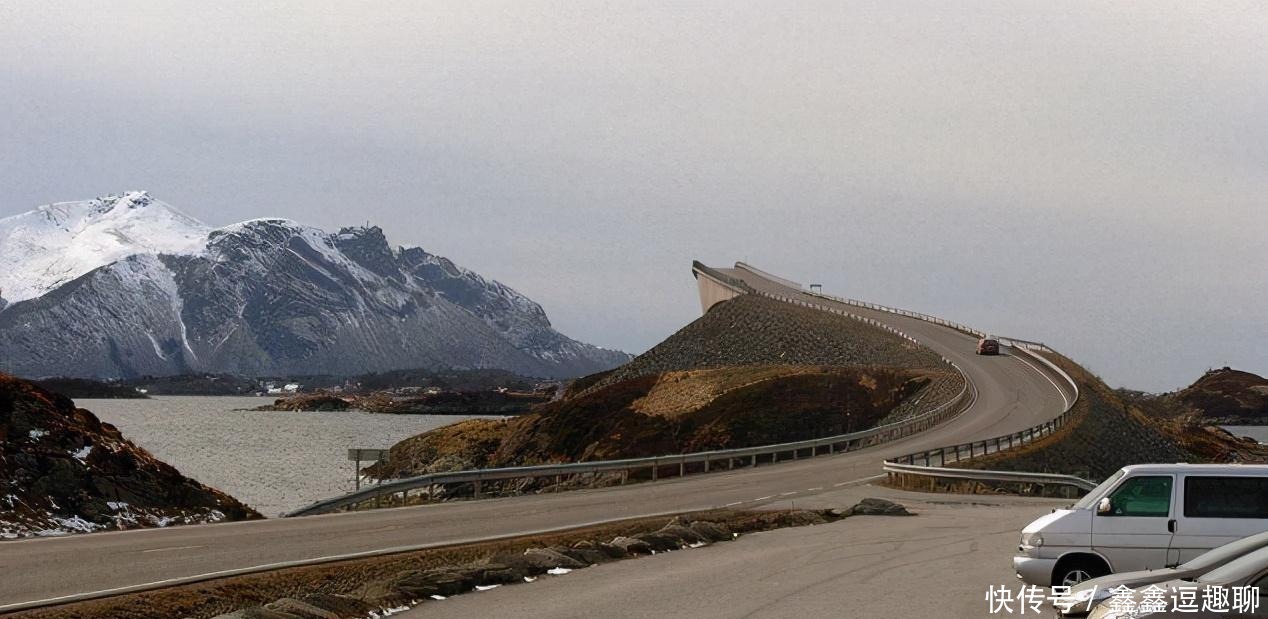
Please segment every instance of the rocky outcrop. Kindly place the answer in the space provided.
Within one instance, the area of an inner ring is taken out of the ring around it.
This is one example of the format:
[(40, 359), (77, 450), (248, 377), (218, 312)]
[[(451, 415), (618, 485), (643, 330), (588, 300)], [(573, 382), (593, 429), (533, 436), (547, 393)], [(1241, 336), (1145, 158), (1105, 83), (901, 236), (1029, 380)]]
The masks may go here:
[(115, 427), (99, 421), (91, 412), (74, 407), (72, 400), (45, 390), (32, 383), (0, 374), (0, 538), (63, 534), (121, 528), (148, 527), (258, 518), (258, 514), (229, 496), (186, 477), (124, 438)]
[(392, 414), (506, 416), (526, 413), (534, 406), (549, 401), (551, 396), (544, 393), (526, 393), (490, 391), (470, 392), (444, 392), (419, 396), (397, 397), (380, 394), (356, 398), (353, 404), (355, 408), (369, 412)]
[(867, 515), (890, 516), (910, 516), (914, 515), (902, 505), (886, 499), (872, 498), (864, 498), (859, 503), (844, 511), (841, 516), (856, 516)]
[(313, 412), (334, 411), (342, 411), (349, 410), (352, 406), (349, 400), (338, 396), (322, 394), (306, 394), (276, 399), (273, 404), (256, 407), (257, 411), (309, 411)]
[(1192, 413), (1201, 421), (1208, 424), (1237, 425), (1257, 425), (1268, 424), (1268, 380), (1255, 374), (1226, 367), (1208, 372), (1192, 385), (1171, 396), (1182, 404), (1188, 413)]

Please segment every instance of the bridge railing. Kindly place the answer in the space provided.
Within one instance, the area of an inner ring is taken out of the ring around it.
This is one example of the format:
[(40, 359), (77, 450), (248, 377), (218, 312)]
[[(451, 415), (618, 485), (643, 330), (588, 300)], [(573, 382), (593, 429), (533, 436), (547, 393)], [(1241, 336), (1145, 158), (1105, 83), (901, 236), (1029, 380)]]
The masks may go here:
[(1073, 396), (1069, 398), (1061, 414), (1053, 419), (1013, 433), (981, 440), (916, 452), (897, 457), (884, 463), (884, 469), (893, 481), (899, 481), (901, 476), (918, 476), (972, 480), (1017, 481), (1016, 477), (1020, 475), (1033, 476), (1032, 482), (1041, 483), (1036, 476), (1047, 474), (988, 471), (958, 468), (945, 468), (947, 464), (1007, 451), (1033, 442), (1053, 434), (1070, 423), (1075, 413), (1074, 409), (1081, 396), (1078, 383), (1057, 365), (1042, 355), (1031, 351), (1023, 341), (1015, 350), (1033, 358), (1046, 366), (1048, 370), (1068, 384)]
[[(1030, 476), (1029, 481), (1036, 483), (1047, 474), (1005, 472), (942, 468), (947, 464), (1004, 451), (1027, 444), (1050, 435), (1065, 426), (1072, 416), (1074, 407), (1081, 395), (1077, 382), (1057, 365), (1038, 352), (1055, 352), (1044, 343), (1004, 336), (996, 336), (1002, 343), (1032, 358), (1045, 366), (1047, 370), (1067, 384), (1072, 394), (1060, 415), (1053, 419), (1010, 434), (903, 455), (884, 463), (885, 470), (891, 475), (923, 475), (929, 477), (958, 477), (962, 479), (992, 479), (998, 481), (1018, 481), (1018, 476)], [(821, 298), (843, 304), (918, 319), (950, 328), (979, 337), (986, 337), (986, 333), (968, 326), (923, 313), (815, 292), (801, 291), (804, 295)], [(1074, 478), (1085, 484), (1090, 482)]]
[[(720, 466), (732, 469), (736, 464), (756, 466), (761, 458), (768, 462), (778, 462), (781, 456), (797, 459), (803, 455), (812, 456), (851, 451), (900, 439), (928, 429), (968, 408), (976, 397), (975, 387), (958, 365), (944, 357), (943, 361), (961, 377), (962, 387), (955, 397), (924, 412), (893, 423), (858, 432), (801, 441), (733, 449), (629, 459), (474, 470), (430, 474), (382, 482), (342, 496), (320, 501), (284, 515), (289, 517), (327, 513), (371, 502), (395, 504), (394, 496), (401, 495), (400, 504), (406, 504), (411, 491), (431, 492), (433, 488), (455, 484), (472, 484), (472, 497), (479, 498), (486, 489), (485, 483), (529, 479), (555, 478), (557, 488), (565, 478), (591, 475), (594, 480), (599, 474), (620, 473), (623, 484), (634, 471), (648, 471), (651, 481), (658, 480), (666, 468), (672, 477), (713, 470)], [(874, 319), (799, 299), (746, 289), (745, 292), (827, 312), (863, 322), (918, 344), (910, 335)], [(725, 282), (727, 277), (696, 262), (694, 269)]]
[(884, 468), (889, 475), (909, 475), (959, 480), (1047, 485), (1070, 486), (1087, 491), (1096, 488), (1096, 483), (1076, 476), (1068, 475), (1024, 472), (996, 471), (906, 465), (887, 462)]
[(815, 439), (741, 448), (627, 459), (471, 470), (431, 474), (388, 481), (341, 496), (320, 501), (288, 513), (286, 517), (327, 513), (385, 499), (392, 503), (395, 495), (401, 495), (400, 504), (406, 504), (411, 491), (431, 491), (435, 488), (455, 484), (472, 484), (472, 496), (480, 499), (485, 489), (484, 483), (529, 479), (555, 478), (557, 488), (564, 478), (574, 479), (579, 476), (621, 473), (620, 483), (624, 483), (632, 472), (647, 471), (652, 482), (664, 477), (680, 477), (692, 473), (746, 466), (757, 466), (760, 460), (771, 464), (783, 460), (846, 452), (894, 441), (928, 429), (963, 410), (961, 405), (977, 397), (970, 383), (966, 382), (956, 396), (925, 413), (897, 422), (861, 431)]

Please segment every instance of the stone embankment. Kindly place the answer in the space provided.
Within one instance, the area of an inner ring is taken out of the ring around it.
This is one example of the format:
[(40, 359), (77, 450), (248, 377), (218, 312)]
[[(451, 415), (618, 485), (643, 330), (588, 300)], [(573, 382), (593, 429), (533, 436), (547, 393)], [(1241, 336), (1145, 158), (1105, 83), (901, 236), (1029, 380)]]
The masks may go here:
[(1051, 359), (1076, 380), (1081, 390), (1081, 399), (1075, 405), (1071, 422), (1056, 433), (1025, 446), (955, 464), (967, 468), (1070, 474), (1094, 481), (1103, 479), (1124, 466), (1143, 463), (1202, 462), (1268, 462), (1268, 450), (1252, 441), (1238, 439), (1220, 429), (1186, 422), (1181, 419), (1159, 419), (1128, 403), (1097, 377), (1068, 359), (1054, 354)]

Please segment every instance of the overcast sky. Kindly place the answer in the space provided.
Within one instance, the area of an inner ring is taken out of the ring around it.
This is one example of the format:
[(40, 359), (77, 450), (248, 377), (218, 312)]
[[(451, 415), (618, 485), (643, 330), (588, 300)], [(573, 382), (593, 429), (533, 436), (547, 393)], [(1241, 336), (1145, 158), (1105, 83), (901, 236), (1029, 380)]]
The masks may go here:
[(284, 216), (326, 228), (369, 222), (382, 226), (395, 244), (417, 244), (513, 286), (542, 303), (561, 332), (593, 343), (640, 353), (700, 314), (689, 261), (725, 266), (739, 258), (830, 292), (930, 312), (996, 332), (1046, 341), (1118, 385), (1161, 391), (1188, 384), (1206, 369), (1227, 364), (1268, 375), (1268, 9), (1261, 3), (894, 2), (635, 2), (252, 2), (0, 2), (0, 218), (49, 203), (141, 188), (214, 226), (259, 216)]

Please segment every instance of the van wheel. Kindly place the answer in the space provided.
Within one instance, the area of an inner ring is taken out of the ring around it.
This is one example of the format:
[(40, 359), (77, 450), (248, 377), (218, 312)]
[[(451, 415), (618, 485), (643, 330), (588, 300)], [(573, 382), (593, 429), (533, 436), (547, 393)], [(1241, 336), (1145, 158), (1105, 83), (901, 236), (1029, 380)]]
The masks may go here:
[(1098, 559), (1077, 557), (1060, 563), (1054, 571), (1052, 581), (1053, 586), (1062, 586), (1071, 587), (1087, 580), (1106, 575), (1110, 572), (1103, 562)]

